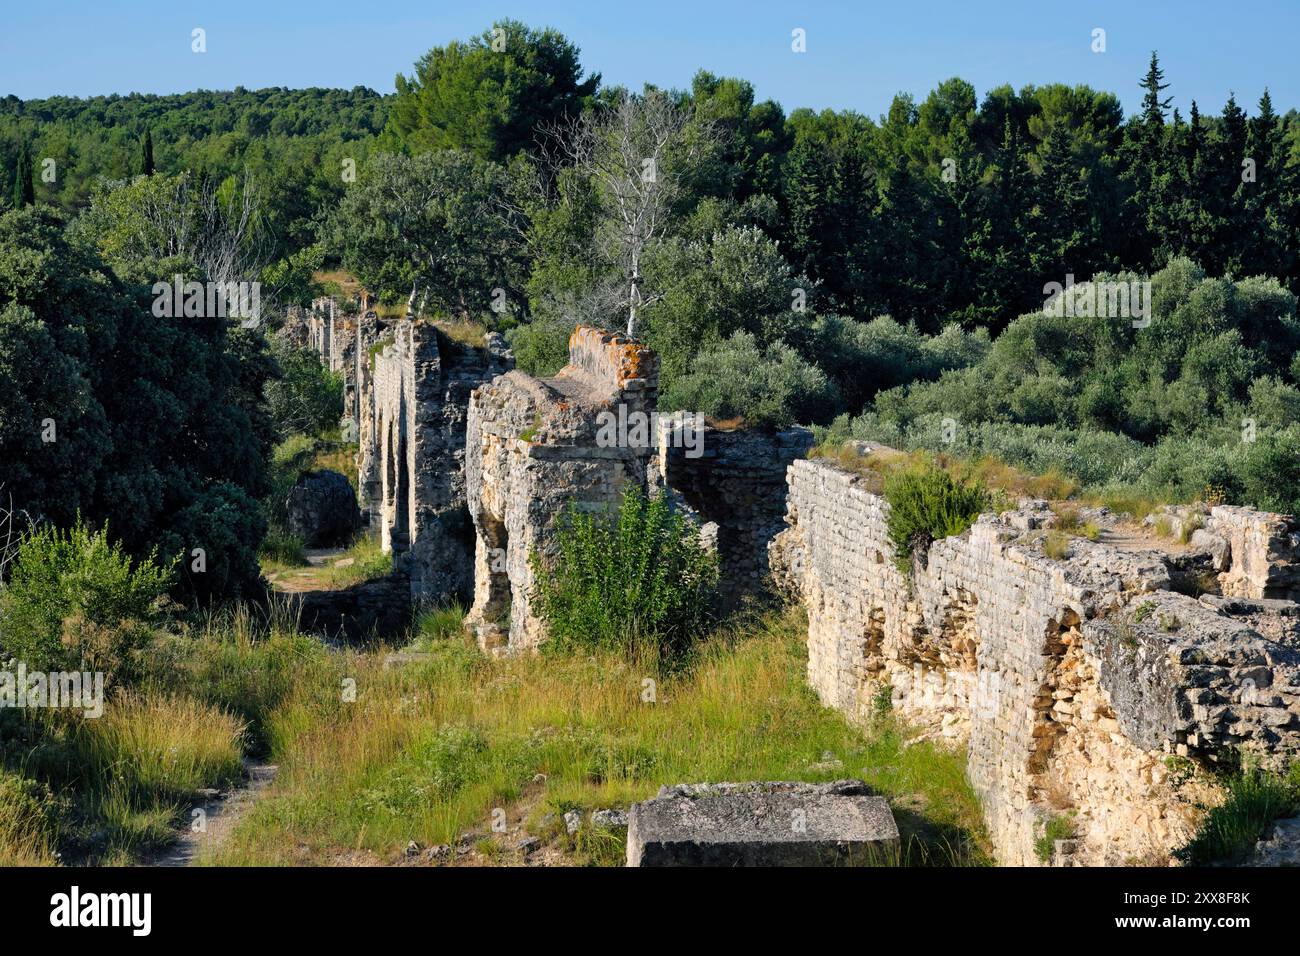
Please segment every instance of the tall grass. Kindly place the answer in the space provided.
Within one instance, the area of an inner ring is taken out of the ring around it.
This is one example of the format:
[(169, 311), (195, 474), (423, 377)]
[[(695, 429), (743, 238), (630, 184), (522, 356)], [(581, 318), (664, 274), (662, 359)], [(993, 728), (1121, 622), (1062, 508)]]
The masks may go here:
[(1248, 767), (1223, 779), (1226, 795), (1223, 803), (1209, 810), (1193, 838), (1185, 845), (1174, 852), (1174, 857), (1186, 865), (1203, 865), (1211, 863), (1238, 863), (1248, 855), (1273, 820), (1293, 814), (1300, 806), (1300, 763), (1294, 763), (1286, 775), (1270, 773), (1256, 767)]
[(24, 866), (53, 865), (56, 861), (54, 846), (57, 832), (57, 815), (55, 802), (48, 789), (34, 780), (0, 769), (0, 866)]
[[(346, 551), (325, 569), (321, 577), (323, 586), (330, 589), (343, 589), (356, 584), (382, 577), (392, 572), (392, 553), (383, 551), (379, 539), (363, 532)], [(344, 566), (339, 566), (340, 561), (347, 562)]]
[[(242, 721), (198, 699), (143, 691), (114, 695), (98, 719), (42, 711), (24, 717), (29, 743), (16, 763), (24, 778), (60, 795), (57, 823), (41, 843), (53, 846), (57, 829), (59, 841), (73, 849), (73, 858), (90, 862), (129, 862), (141, 853), (160, 848), (170, 840), (183, 811), (200, 789), (232, 785), (242, 774)], [(12, 855), (25, 844), (0, 832), (0, 856)], [(13, 804), (0, 794), (0, 804)]]
[[(716, 634), (693, 651), (687, 669), (660, 674), (615, 650), (487, 660), (457, 628), (439, 628), (449, 636), (426, 641), (429, 659), (386, 671), (377, 655), (353, 656), (342, 668), (357, 684), (356, 700), (345, 702), (333, 680), (304, 680), (270, 721), (273, 749), (281, 770), (274, 792), (258, 803), (215, 862), (229, 864), (309, 863), (334, 861), (342, 850), (395, 859), (410, 839), (426, 846), (450, 841), (467, 830), (488, 831), (493, 808), (512, 806), (528, 814), (532, 830), (545, 833), (566, 809), (621, 806), (653, 795), (662, 784), (692, 781), (775, 779), (823, 780), (861, 775), (895, 802), (911, 862), (983, 862), (978, 804), (965, 782), (963, 757), (925, 742), (906, 746), (899, 728), (882, 725), (867, 736), (821, 705), (805, 685), (802, 621), (793, 615), (763, 617)], [(586, 855), (598, 863), (616, 861), (593, 845)]]
[(242, 775), (241, 746), (242, 723), (233, 716), (189, 697), (118, 695), (99, 719), (81, 721), (74, 725), (71, 751), (91, 787), (110, 780), (120, 783), (128, 800), (180, 800), (206, 787), (218, 787), (233, 783)]

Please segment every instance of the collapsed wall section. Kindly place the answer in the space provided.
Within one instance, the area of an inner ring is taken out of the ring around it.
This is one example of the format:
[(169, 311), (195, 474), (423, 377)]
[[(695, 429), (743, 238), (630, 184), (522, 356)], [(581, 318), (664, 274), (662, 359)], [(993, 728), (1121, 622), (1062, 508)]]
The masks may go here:
[(1206, 794), (1171, 768), (1170, 757), (1212, 761), (1226, 747), (1252, 751), (1275, 763), (1296, 751), (1300, 737), (1300, 664), (1294, 647), (1267, 638), (1194, 598), (1170, 591), (1171, 567), (1156, 551), (1131, 551), (1073, 538), (1063, 559), (1047, 556), (1043, 538), (1051, 513), (1036, 509), (982, 516), (966, 534), (935, 542), (907, 568), (899, 568), (888, 535), (889, 502), (868, 489), (867, 480), (818, 459), (790, 465), (787, 528), (772, 543), (772, 563), (778, 579), (808, 607), (808, 679), (823, 701), (861, 722), (886, 693), (905, 718), (967, 750), (969, 782), (980, 797), (995, 853), (1004, 864), (1038, 863), (1048, 820), (1063, 818), (1076, 837), (1052, 847), (1054, 862), (1091, 863), (1161, 862), (1192, 833)]
[(663, 482), (680, 495), (701, 521), (713, 525), (721, 573), (720, 592), (724, 611), (746, 596), (762, 594), (769, 577), (768, 543), (785, 527), (786, 495), (786, 471), (791, 462), (806, 455), (814, 440), (811, 430), (798, 427), (778, 432), (744, 429), (723, 429), (701, 424), (683, 439), (681, 423), (667, 419), (659, 434), (659, 457), (663, 467)]

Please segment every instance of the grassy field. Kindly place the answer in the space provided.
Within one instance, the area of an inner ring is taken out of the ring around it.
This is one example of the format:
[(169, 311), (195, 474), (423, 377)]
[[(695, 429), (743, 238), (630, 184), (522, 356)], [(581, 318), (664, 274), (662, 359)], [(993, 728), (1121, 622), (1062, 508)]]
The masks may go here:
[(237, 784), (244, 758), (275, 761), (280, 775), (219, 848), (200, 862), (230, 865), (425, 863), (405, 855), (408, 845), (469, 847), (439, 859), (474, 865), (524, 863), (518, 844), (525, 834), (541, 841), (527, 860), (555, 865), (622, 863), (623, 834), (585, 826), (571, 837), (561, 819), (569, 809), (619, 808), (653, 795), (662, 784), (703, 781), (864, 779), (890, 800), (905, 838), (901, 864), (987, 864), (978, 804), (964, 780), (964, 756), (927, 742), (906, 744), (908, 732), (885, 713), (865, 732), (819, 704), (805, 683), (804, 623), (798, 611), (750, 617), (711, 636), (672, 674), (608, 653), (485, 658), (461, 630), (459, 608), (422, 616), (400, 666), (385, 666), (395, 647), (339, 652), (295, 631), (291, 622), (244, 609), (219, 613), (159, 635), (150, 650), (151, 677), (129, 695), (111, 700), (101, 720), (6, 715), (0, 789), (0, 862), (130, 864), (156, 855), (185, 821), (200, 789)]
[[(410, 841), (427, 848), (474, 834), (473, 862), (514, 862), (510, 849), (522, 831), (540, 838), (563, 862), (614, 864), (622, 861), (622, 836), (587, 832), (569, 838), (560, 819), (566, 810), (622, 807), (652, 795), (661, 784), (694, 781), (864, 778), (891, 800), (904, 833), (905, 863), (986, 863), (977, 804), (963, 778), (964, 758), (928, 743), (904, 746), (905, 734), (887, 715), (866, 735), (817, 702), (804, 683), (802, 623), (794, 614), (764, 617), (715, 636), (681, 674), (663, 675), (612, 656), (535, 656), (489, 661), (459, 634), (454, 613), (426, 618), (414, 649), (428, 656), (387, 670), (380, 654), (335, 657), (327, 674), (299, 682), (267, 722), (272, 755), (281, 767), (279, 778), (212, 862), (229, 865), (399, 862)], [(508, 833), (493, 832), (494, 812), (508, 823)], [(355, 702), (341, 700), (347, 686), (355, 686)]]

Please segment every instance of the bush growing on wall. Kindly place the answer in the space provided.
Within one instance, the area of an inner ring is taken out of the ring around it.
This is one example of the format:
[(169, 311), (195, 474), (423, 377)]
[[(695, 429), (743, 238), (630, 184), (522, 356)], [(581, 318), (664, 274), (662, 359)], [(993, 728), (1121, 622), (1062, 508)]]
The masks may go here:
[(537, 609), (549, 632), (546, 648), (558, 651), (600, 648), (656, 652), (664, 660), (679, 658), (706, 623), (718, 578), (717, 557), (704, 549), (695, 527), (671, 507), (664, 492), (648, 498), (636, 487), (629, 484), (617, 513), (587, 514), (571, 507), (557, 527), (557, 559), (545, 564), (536, 552), (532, 557), (537, 584)]
[(959, 534), (971, 526), (982, 510), (989, 506), (988, 492), (977, 482), (956, 480), (941, 468), (929, 461), (911, 465), (888, 476), (884, 486), (884, 496), (890, 505), (888, 531), (899, 565), (905, 569), (914, 553), (923, 553), (932, 541)]
[(268, 382), (265, 387), (268, 409), (280, 442), (297, 433), (318, 435), (337, 427), (343, 412), (343, 377), (341, 373), (332, 372), (313, 352), (274, 341), (271, 349), (282, 374), (282, 378)]

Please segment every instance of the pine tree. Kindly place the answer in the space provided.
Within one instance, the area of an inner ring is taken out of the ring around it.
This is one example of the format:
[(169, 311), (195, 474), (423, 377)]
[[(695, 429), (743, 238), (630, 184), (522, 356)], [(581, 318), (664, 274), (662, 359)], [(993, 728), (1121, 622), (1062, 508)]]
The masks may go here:
[[(784, 172), (790, 257), (792, 264), (811, 279), (829, 283), (834, 282), (834, 228), (827, 202), (832, 183), (833, 170), (827, 147), (808, 139), (799, 140), (789, 153)], [(837, 290), (827, 286), (824, 291), (833, 298)]]
[(1286, 248), (1286, 231), (1284, 223), (1283, 167), (1285, 159), (1283, 134), (1267, 88), (1259, 102), (1259, 114), (1248, 122), (1246, 154), (1255, 164), (1255, 182), (1242, 184), (1244, 226), (1238, 271), (1244, 274), (1284, 275), (1289, 257)]
[(1259, 115), (1248, 121), (1247, 138), (1247, 151), (1249, 156), (1255, 160), (1259, 182), (1272, 188), (1276, 188), (1279, 160), (1282, 156), (1283, 136), (1278, 117), (1274, 111), (1269, 92), (1266, 88), (1259, 102)]
[(1210, 210), (1214, 226), (1212, 239), (1204, 250), (1205, 260), (1201, 264), (1213, 275), (1220, 274), (1241, 263), (1249, 229), (1247, 215), (1248, 186), (1243, 177), (1249, 131), (1245, 113), (1236, 102), (1235, 95), (1229, 94), (1212, 145), (1214, 158), (1210, 186)]
[(1125, 170), (1123, 176), (1130, 192), (1123, 212), (1122, 250), (1119, 258), (1125, 265), (1146, 269), (1154, 261), (1167, 255), (1165, 230), (1169, 222), (1177, 218), (1178, 196), (1173, 188), (1175, 148), (1164, 118), (1172, 100), (1160, 95), (1168, 88), (1156, 54), (1153, 50), (1148, 70), (1141, 84), (1144, 91), (1141, 113), (1128, 122), (1123, 150)]
[(152, 138), (150, 128), (146, 127), (142, 145), (141, 173), (146, 176), (152, 176), (155, 170)]
[(14, 208), (21, 208), (35, 203), (35, 197), (33, 173), (27, 149), (24, 145), (19, 151), (12, 197)]
[(1054, 276), (1072, 273), (1082, 276), (1091, 274), (1094, 266), (1089, 248), (1089, 215), (1087, 190), (1071, 152), (1071, 138), (1064, 122), (1059, 121), (1052, 124), (1044, 140), (1040, 174), (1036, 183), (1036, 232), (1042, 240), (1035, 252), (1037, 260), (1034, 264), (1036, 274)]
[(1185, 154), (1189, 175), (1204, 146), (1204, 132), (1202, 128), (1199, 111), (1196, 101), (1193, 98), (1190, 109), (1188, 137), (1185, 144), (1186, 148)]
[(1159, 66), (1157, 52), (1153, 50), (1148, 71), (1142, 82), (1142, 87), (1146, 91), (1143, 98), (1142, 119), (1143, 124), (1151, 128), (1163, 128), (1165, 112), (1170, 106), (1171, 98), (1161, 99), (1160, 93), (1168, 88), (1168, 84), (1162, 83), (1165, 75)]

